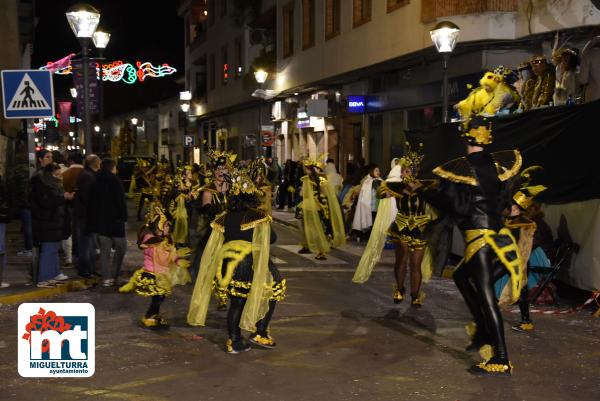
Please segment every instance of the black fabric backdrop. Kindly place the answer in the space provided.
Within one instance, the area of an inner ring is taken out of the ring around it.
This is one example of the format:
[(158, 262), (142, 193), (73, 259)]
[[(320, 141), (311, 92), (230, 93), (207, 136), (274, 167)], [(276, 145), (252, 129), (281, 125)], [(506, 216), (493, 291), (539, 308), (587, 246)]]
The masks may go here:
[[(523, 166), (540, 165), (544, 167), (544, 171), (536, 173), (533, 184), (542, 184), (549, 188), (537, 198), (541, 202), (557, 204), (600, 198), (600, 100), (588, 104), (545, 108), (522, 113), (493, 118), (493, 131), (494, 143), (488, 147), (490, 151), (513, 149), (519, 149), (523, 156)], [(430, 131), (407, 131), (407, 139), (414, 145), (420, 142), (424, 144), (425, 157), (421, 169), (421, 175), (425, 178), (433, 178), (431, 171), (436, 166), (465, 154), (465, 145), (458, 131), (458, 123), (440, 125)]]

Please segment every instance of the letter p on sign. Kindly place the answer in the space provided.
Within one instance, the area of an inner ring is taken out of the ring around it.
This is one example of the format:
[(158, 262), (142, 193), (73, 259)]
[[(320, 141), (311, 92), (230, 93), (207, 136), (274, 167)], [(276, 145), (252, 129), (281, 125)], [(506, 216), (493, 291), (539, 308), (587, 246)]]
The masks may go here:
[(192, 147), (194, 146), (195, 138), (193, 135), (185, 135), (184, 138), (184, 146), (187, 147)]

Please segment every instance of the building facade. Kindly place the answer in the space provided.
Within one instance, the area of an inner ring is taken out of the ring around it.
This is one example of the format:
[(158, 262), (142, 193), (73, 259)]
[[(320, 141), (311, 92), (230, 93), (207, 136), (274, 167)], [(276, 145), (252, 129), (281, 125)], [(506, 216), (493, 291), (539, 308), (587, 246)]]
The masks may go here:
[(196, 133), (202, 158), (209, 147), (234, 150), (241, 158), (252, 158), (260, 151), (269, 153), (270, 149), (259, 147), (259, 143), (264, 136), (261, 132), (268, 131), (271, 121), (270, 107), (263, 98), (251, 96), (259, 86), (254, 77), (254, 71), (261, 69), (273, 73), (275, 65), (275, 0), (251, 0), (242, 2), (231, 0), (193, 0), (180, 2), (179, 12), (185, 23), (185, 75), (186, 89), (192, 93), (191, 107), (188, 113), (189, 127)]
[(433, 46), (429, 32), (438, 21), (449, 20), (460, 27), (459, 42), (448, 63), (450, 104), (466, 96), (468, 82), (476, 85), (483, 72), (501, 65), (514, 68), (533, 54), (542, 52), (550, 56), (554, 31), (565, 31), (573, 40), (584, 37), (585, 28), (600, 23), (600, 12), (589, 1), (579, 0), (529, 3), (515, 0), (499, 0), (476, 2), (437, 0), (277, 0), (277, 73), (270, 82), (270, 87), (279, 95), (272, 112), (276, 116), (277, 150), (280, 159), (297, 159), (305, 156), (335, 159), (343, 173), (348, 163), (375, 163), (387, 170), (391, 158), (403, 155), (406, 131), (428, 129), (442, 121), (441, 96), (442, 59)]

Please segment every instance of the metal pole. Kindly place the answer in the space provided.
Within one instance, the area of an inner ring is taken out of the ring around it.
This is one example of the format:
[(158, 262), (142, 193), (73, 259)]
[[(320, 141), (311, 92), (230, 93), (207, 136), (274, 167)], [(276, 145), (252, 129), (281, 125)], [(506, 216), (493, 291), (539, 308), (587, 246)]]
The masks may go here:
[(89, 63), (88, 54), (88, 50), (89, 38), (80, 38), (80, 42), (82, 47), (82, 66), (83, 70), (84, 90), (84, 129), (85, 147), (86, 155), (92, 154), (93, 152), (92, 136), (91, 132), (89, 110), (89, 81), (88, 83), (89, 75), (88, 65)]
[(100, 130), (99, 145), (100, 143), (99, 151), (105, 152), (107, 151), (106, 146), (106, 142), (104, 135), (104, 99), (103, 76), (104, 73), (103, 68), (103, 63), (104, 59), (103, 54), (103, 49), (99, 48), (98, 50), (99, 54), (100, 67), (99, 98), (99, 110)]
[(259, 119), (258, 136), (258, 145), (257, 156), (261, 156), (262, 154), (262, 114), (261, 110), (262, 106), (262, 99), (259, 103), (258, 112)]
[(446, 53), (442, 53), (443, 57), (443, 81), (442, 85), (443, 97), (443, 103), (442, 107), (443, 117), (443, 123), (449, 123), (448, 106), (448, 80), (447, 69), (448, 61), (450, 54), (445, 52)]

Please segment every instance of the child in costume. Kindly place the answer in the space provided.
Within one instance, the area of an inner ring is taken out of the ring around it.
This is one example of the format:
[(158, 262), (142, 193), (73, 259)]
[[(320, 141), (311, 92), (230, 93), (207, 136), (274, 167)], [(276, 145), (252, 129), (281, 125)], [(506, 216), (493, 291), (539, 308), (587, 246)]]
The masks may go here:
[(190, 282), (190, 277), (188, 272), (189, 262), (181, 258), (189, 254), (189, 248), (176, 249), (169, 233), (170, 225), (161, 207), (154, 202), (149, 213), (148, 222), (140, 230), (138, 234), (138, 245), (144, 254), (144, 265), (134, 273), (129, 282), (118, 290), (123, 293), (133, 291), (142, 296), (151, 297), (151, 303), (146, 313), (141, 320), (142, 326), (148, 328), (161, 328), (168, 327), (168, 323), (159, 313), (161, 305), (166, 297), (171, 294), (171, 288), (175, 285), (182, 285)]
[[(512, 199), (512, 206), (510, 215), (505, 222), (505, 226), (510, 229), (513, 235), (517, 241), (522, 260), (522, 282), (518, 302), (521, 317), (520, 322), (512, 327), (515, 331), (523, 332), (533, 330), (534, 326), (530, 318), (529, 310), (527, 276), (527, 266), (532, 250), (534, 234), (537, 228), (536, 223), (523, 214), (532, 204), (535, 196), (548, 188), (541, 185), (531, 186), (531, 173), (542, 168), (538, 166), (534, 166), (524, 170), (521, 174), (521, 182), (518, 189)], [(512, 286), (508, 285), (508, 278), (505, 276), (496, 282), (496, 288), (500, 305), (510, 305)]]

